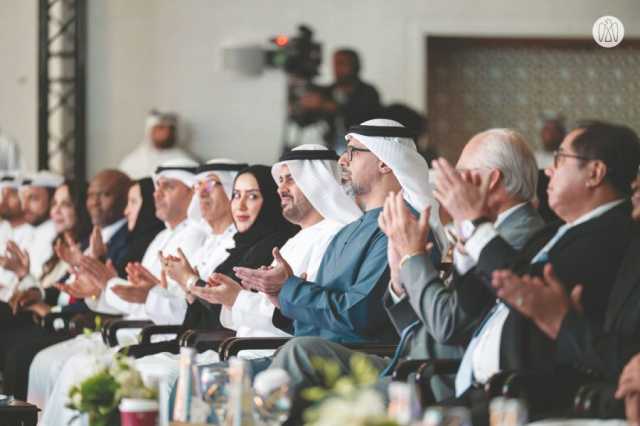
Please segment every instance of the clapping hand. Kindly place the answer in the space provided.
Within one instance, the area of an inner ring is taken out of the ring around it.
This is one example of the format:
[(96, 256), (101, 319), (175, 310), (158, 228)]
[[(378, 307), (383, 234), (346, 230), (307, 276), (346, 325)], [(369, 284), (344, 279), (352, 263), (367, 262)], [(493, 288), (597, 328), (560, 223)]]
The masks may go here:
[(391, 284), (396, 295), (400, 296), (405, 293), (400, 277), (400, 262), (404, 256), (427, 252), (427, 240), (430, 229), (429, 222), (430, 208), (428, 207), (421, 213), (418, 219), (409, 211), (401, 193), (390, 193), (385, 201), (383, 210), (378, 219), (379, 228), (388, 236), (387, 254), (391, 275)]
[(8, 304), (14, 316), (18, 311), (22, 310), (31, 305), (42, 300), (41, 294), (39, 290), (35, 288), (31, 288), (24, 291), (15, 291), (15, 292), (9, 301)]
[(632, 394), (636, 394), (640, 393), (640, 353), (631, 359), (624, 368), (620, 376), (615, 397), (619, 399), (625, 398)]
[(78, 267), (73, 268), (75, 279), (69, 283), (58, 283), (54, 285), (57, 289), (68, 294), (77, 299), (81, 299), (98, 296), (101, 292), (101, 288), (96, 286), (88, 279), (86, 275), (83, 275)]
[(5, 256), (0, 256), (0, 266), (7, 270), (14, 272), (20, 281), (29, 273), (30, 263), (29, 254), (25, 251), (20, 249), (20, 247), (13, 241), (9, 240), (6, 245), (6, 252)]
[(400, 258), (408, 255), (425, 251), (425, 247), (427, 243), (427, 239), (430, 229), (428, 219), (429, 221), (430, 208), (428, 207), (421, 213), (419, 219), (416, 219), (408, 209), (401, 193), (390, 193), (387, 197), (384, 204), (384, 208), (378, 219), (378, 222), (381, 229), (393, 243), (393, 245), (397, 251)]
[(192, 287), (190, 290), (191, 294), (213, 304), (221, 304), (231, 309), (242, 289), (241, 285), (224, 274), (214, 273), (208, 278), (206, 287)]
[(278, 248), (274, 248), (272, 252), (276, 264), (271, 268), (265, 268), (255, 269), (243, 267), (237, 267), (233, 268), (236, 275), (241, 281), (243, 287), (256, 290), (271, 295), (277, 295), (288, 278), (293, 277), (293, 272), (291, 267), (285, 259), (281, 255)]
[(69, 232), (65, 232), (62, 239), (57, 240), (54, 246), (54, 250), (57, 256), (63, 261), (70, 265), (75, 266), (79, 265), (81, 259), (83, 255), (78, 244), (75, 241)]
[(127, 265), (126, 269), (129, 285), (115, 285), (112, 287), (112, 291), (121, 298), (126, 301), (132, 303), (145, 303), (149, 293), (153, 287), (161, 284), (161, 280), (150, 272), (149, 270), (139, 263), (133, 262)]
[(454, 168), (443, 157), (432, 161), (433, 168), (437, 171), (434, 195), (437, 200), (446, 210), (457, 224), (465, 220), (473, 220), (487, 215), (487, 205), (489, 188), (491, 181), (488, 176), (484, 178), (480, 175), (468, 172), (462, 174)]
[(549, 262), (544, 269), (544, 279), (527, 275), (521, 277), (508, 270), (502, 270), (493, 272), (492, 285), (497, 291), (497, 296), (525, 316), (533, 320), (540, 329), (551, 338), (556, 340), (563, 320), (571, 307), (581, 313), (582, 309), (580, 301), (582, 290), (582, 285), (576, 285), (573, 289), (570, 296), (566, 293), (565, 288), (555, 275), (552, 266)]
[(107, 254), (107, 248), (103, 241), (102, 234), (100, 226), (94, 226), (90, 237), (89, 251), (89, 256), (95, 259), (103, 259)]
[(199, 274), (196, 268), (192, 267), (182, 250), (178, 247), (178, 256), (164, 256), (161, 251), (159, 255), (162, 263), (163, 273), (167, 276), (175, 281), (186, 291), (188, 291), (187, 285), (188, 281), (194, 277), (198, 278)]
[(105, 265), (101, 261), (89, 256), (82, 256), (79, 262), (78, 268), (81, 274), (96, 287), (102, 290), (106, 288), (108, 281), (118, 276), (110, 258)]

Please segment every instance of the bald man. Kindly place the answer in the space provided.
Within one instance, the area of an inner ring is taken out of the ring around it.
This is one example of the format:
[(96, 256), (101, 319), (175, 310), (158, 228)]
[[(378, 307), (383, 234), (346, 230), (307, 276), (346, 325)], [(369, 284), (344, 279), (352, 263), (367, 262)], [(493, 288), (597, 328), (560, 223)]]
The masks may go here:
[(112, 169), (108, 169), (98, 173), (91, 181), (87, 193), (86, 207), (94, 227), (93, 241), (96, 241), (96, 232), (100, 232), (101, 240), (106, 246), (107, 252), (103, 254), (112, 261), (120, 276), (124, 276), (124, 269), (127, 256), (127, 250), (126, 245), (128, 234), (124, 212), (127, 202), (128, 190), (132, 183), (129, 177), (123, 172)]

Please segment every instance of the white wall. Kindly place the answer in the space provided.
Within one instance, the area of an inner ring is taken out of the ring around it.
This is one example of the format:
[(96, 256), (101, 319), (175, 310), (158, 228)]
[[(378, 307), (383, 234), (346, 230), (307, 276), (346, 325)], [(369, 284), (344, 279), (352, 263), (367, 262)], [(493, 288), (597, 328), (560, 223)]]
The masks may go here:
[(33, 169), (37, 162), (37, 4), (37, 0), (0, 0), (0, 131), (18, 142), (25, 167)]
[[(89, 5), (88, 130), (88, 165), (90, 174), (103, 167), (114, 165), (142, 139), (145, 112), (152, 107), (176, 110), (188, 120), (192, 131), (190, 148), (200, 157), (226, 156), (252, 162), (271, 162), (278, 152), (283, 115), (284, 79), (281, 73), (272, 70), (255, 79), (220, 70), (220, 49), (223, 45), (261, 42), (278, 33), (293, 33), (298, 23), (306, 22), (313, 27), (327, 54), (339, 46), (353, 46), (359, 50), (364, 60), (364, 79), (376, 83), (385, 102), (402, 101), (424, 110), (424, 37), (428, 34), (443, 34), (568, 37), (590, 37), (592, 23), (601, 15), (612, 14), (623, 20), (627, 37), (640, 37), (640, 3), (636, 0), (540, 0), (401, 0), (279, 0), (275, 1), (243, 0), (92, 0)], [(0, 46), (18, 51), (35, 45), (35, 0), (0, 0), (0, 5), (20, 12), (21, 24), (0, 11)], [(16, 98), (35, 97), (35, 78), (18, 87), (15, 76), (6, 83), (0, 80), (0, 125), (16, 114), (13, 102), (23, 102), (29, 111), (13, 132), (35, 142), (35, 101)], [(19, 52), (21, 56), (19, 68), (34, 73), (35, 53)], [(31, 43), (23, 43), (30, 13), (34, 16)], [(5, 97), (4, 84), (12, 85), (10, 102)], [(328, 63), (322, 68), (324, 81), (330, 79)], [(7, 37), (20, 41), (20, 49), (5, 41)], [(10, 29), (3, 28), (5, 21), (10, 21)], [(7, 63), (4, 53), (0, 61)], [(5, 65), (0, 71), (5, 76)]]

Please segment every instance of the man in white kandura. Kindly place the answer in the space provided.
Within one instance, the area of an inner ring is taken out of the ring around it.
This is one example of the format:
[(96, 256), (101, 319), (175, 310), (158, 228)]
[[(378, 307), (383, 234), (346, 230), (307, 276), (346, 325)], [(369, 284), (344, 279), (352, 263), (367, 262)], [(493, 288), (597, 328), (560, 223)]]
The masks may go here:
[(180, 125), (177, 114), (152, 110), (146, 120), (144, 138), (142, 142), (122, 160), (118, 168), (129, 175), (133, 179), (138, 179), (152, 175), (157, 165), (178, 159), (192, 159), (192, 155), (178, 145), (183, 142), (183, 132)]
[[(191, 257), (202, 246), (207, 236), (201, 227), (193, 225), (187, 218), (187, 210), (192, 198), (192, 190), (197, 163), (187, 160), (177, 160), (160, 165), (154, 174), (156, 215), (168, 227), (156, 236), (147, 249), (141, 263), (127, 265), (128, 281), (109, 274), (108, 267), (84, 257), (83, 261), (90, 262), (93, 272), (81, 268), (81, 277), (90, 280), (103, 289), (98, 297), (85, 299), (89, 307), (96, 312), (124, 314), (126, 319), (149, 319), (160, 324), (167, 324), (182, 321), (186, 308), (185, 296), (180, 286), (171, 280), (167, 281), (167, 288), (161, 287), (161, 268), (160, 251), (176, 255), (178, 248)], [(56, 425), (63, 417), (71, 419), (72, 413), (64, 408), (69, 387), (78, 380), (90, 374), (100, 362), (108, 362), (119, 348), (106, 349), (99, 332), (88, 336), (79, 336), (74, 339), (49, 347), (37, 355), (30, 367), (28, 400), (43, 408), (42, 425)], [(121, 345), (135, 344), (138, 330), (124, 330), (118, 335)], [(175, 295), (182, 294), (181, 298)]]

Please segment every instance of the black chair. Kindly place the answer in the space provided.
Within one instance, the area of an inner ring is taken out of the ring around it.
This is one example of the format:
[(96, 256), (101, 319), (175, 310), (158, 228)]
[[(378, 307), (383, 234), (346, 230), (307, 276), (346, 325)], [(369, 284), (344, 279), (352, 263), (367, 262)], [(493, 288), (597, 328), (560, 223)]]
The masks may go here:
[(573, 409), (575, 416), (585, 418), (598, 418), (602, 419), (625, 418), (625, 408), (624, 401), (615, 398), (616, 385), (609, 383), (591, 383), (583, 386), (579, 388), (575, 395)]
[(60, 312), (58, 313), (50, 313), (41, 319), (39, 323), (41, 327), (45, 328), (48, 332), (67, 332), (72, 335), (76, 335), (82, 333), (86, 329), (95, 331), (100, 327), (102, 322), (108, 322), (122, 317), (115, 315), (102, 314), (93, 312), (83, 312), (79, 313), (75, 312)]
[[(222, 343), (219, 349), (220, 357), (222, 361), (226, 360), (244, 350), (276, 350), (288, 342), (292, 338), (238, 338), (234, 337), (229, 339)], [(352, 350), (382, 356), (392, 356), (396, 350), (396, 345), (369, 343), (345, 343), (344, 346)]]
[(187, 330), (180, 335), (179, 339), (179, 347), (194, 347), (199, 352), (200, 352), (210, 349), (220, 351), (220, 345), (228, 339), (235, 336), (235, 331), (223, 328), (216, 330)]
[(105, 323), (101, 330), (103, 341), (108, 347), (114, 347), (118, 345), (117, 334), (118, 330), (141, 328), (154, 325), (150, 320), (131, 320), (113, 319)]
[(71, 319), (74, 315), (73, 313), (65, 313), (59, 312), (57, 313), (49, 313), (45, 316), (40, 319), (39, 325), (46, 330), (51, 333), (60, 331), (67, 332), (69, 331), (69, 323)]
[[(194, 347), (199, 352), (203, 352), (207, 350), (218, 350), (218, 346), (226, 339), (234, 335), (235, 331), (226, 329), (212, 330), (190, 330), (182, 331), (182, 326), (174, 325), (166, 325), (160, 326), (152, 325), (144, 327), (140, 333), (139, 338), (140, 343), (122, 348), (119, 353), (136, 358), (140, 358), (146, 356), (162, 352), (167, 352), (175, 354), (179, 353), (181, 347)], [(162, 335), (166, 335), (171, 334), (176, 336), (174, 339), (156, 342), (151, 341), (153, 336)]]

